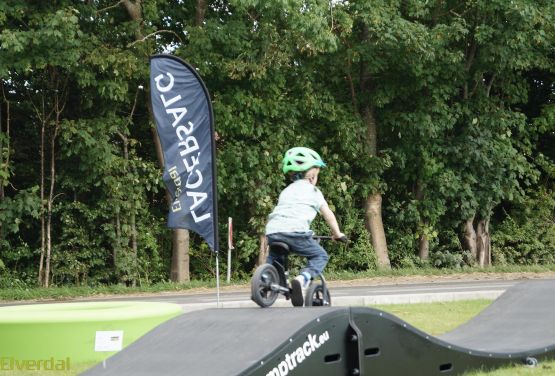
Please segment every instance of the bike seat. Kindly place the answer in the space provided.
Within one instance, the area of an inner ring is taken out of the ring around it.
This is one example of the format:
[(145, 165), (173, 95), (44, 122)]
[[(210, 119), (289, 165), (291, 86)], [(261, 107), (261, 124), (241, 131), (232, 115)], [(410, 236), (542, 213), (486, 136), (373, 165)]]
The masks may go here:
[(270, 249), (271, 252), (279, 254), (287, 254), (289, 251), (289, 245), (285, 243), (281, 242), (274, 242), (269, 245)]

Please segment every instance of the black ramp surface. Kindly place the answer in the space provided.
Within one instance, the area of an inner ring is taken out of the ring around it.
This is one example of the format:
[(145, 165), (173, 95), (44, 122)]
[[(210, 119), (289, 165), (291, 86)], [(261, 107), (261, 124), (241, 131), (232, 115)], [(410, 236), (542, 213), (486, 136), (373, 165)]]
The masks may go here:
[(485, 310), (469, 322), (449, 333), (440, 337), (430, 336), (396, 317), (387, 313), (367, 308), (351, 308), (351, 314), (354, 324), (361, 333), (359, 363), (360, 375), (399, 375), (424, 376), (437, 375), (459, 375), (467, 371), (480, 368), (491, 369), (515, 363), (521, 364), (555, 358), (555, 334), (553, 330), (555, 314), (555, 281), (531, 281), (522, 283), (504, 293)]
[(324, 376), (347, 375), (389, 376), (408, 375), (414, 376), (447, 375), (459, 375), (466, 371), (479, 368), (493, 368), (514, 363), (523, 363), (531, 357), (541, 360), (555, 358), (555, 280), (538, 280), (520, 283), (508, 290), (477, 316), (449, 333), (438, 337), (430, 336), (391, 314), (379, 310), (363, 307), (341, 308), (293, 308), (213, 309), (184, 314), (162, 324), (106, 361), (106, 369), (99, 365), (84, 374), (91, 375), (159, 375), (216, 376), (220, 375), (265, 376)]
[(555, 280), (534, 280), (520, 283), (508, 290), (482, 312), (471, 320), (448, 333), (439, 337), (445, 341), (463, 347), (488, 352), (506, 353), (523, 352), (553, 346), (555, 342)]
[(238, 309), (211, 309), (187, 313), (170, 320), (157, 327), (119, 353), (106, 360), (106, 369), (100, 365), (85, 373), (89, 375), (181, 375), (194, 376), (237, 375), (259, 362), (270, 352), (274, 352), (281, 344), (289, 342), (292, 336), (308, 324), (318, 322), (320, 317), (339, 316), (342, 322), (348, 322), (348, 308), (305, 308)]

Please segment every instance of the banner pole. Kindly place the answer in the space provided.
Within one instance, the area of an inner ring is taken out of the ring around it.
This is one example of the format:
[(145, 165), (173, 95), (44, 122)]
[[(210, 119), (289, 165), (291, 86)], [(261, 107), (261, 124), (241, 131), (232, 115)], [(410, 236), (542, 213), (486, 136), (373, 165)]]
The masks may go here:
[(216, 281), (217, 287), (216, 285), (217, 291), (217, 308), (220, 308), (220, 279), (219, 274), (220, 276), (219, 269), (219, 253), (217, 252), (215, 253), (216, 259)]
[(232, 218), (228, 216), (228, 243), (227, 264), (227, 281), (228, 285), (230, 283), (231, 275), (231, 252), (233, 248), (234, 250), (232, 238), (233, 234), (232, 225)]

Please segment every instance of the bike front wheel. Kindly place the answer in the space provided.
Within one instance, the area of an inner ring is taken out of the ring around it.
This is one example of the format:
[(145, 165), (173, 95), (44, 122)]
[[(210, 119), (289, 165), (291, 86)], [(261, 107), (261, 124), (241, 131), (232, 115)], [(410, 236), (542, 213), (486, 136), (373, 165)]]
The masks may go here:
[(272, 264), (263, 264), (256, 269), (251, 281), (251, 298), (255, 303), (264, 308), (272, 305), (276, 300), (279, 294), (272, 286), (279, 286), (280, 281), (277, 269)]
[(329, 290), (321, 284), (314, 283), (308, 287), (305, 297), (305, 307), (316, 306), (331, 306), (331, 298)]

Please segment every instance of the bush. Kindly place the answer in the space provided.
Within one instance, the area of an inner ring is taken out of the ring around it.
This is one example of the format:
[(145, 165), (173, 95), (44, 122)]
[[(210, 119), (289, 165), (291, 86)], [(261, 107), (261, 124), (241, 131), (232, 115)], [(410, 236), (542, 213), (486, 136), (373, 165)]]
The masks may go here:
[(492, 236), (492, 256), (494, 263), (502, 265), (516, 264), (523, 265), (546, 264), (555, 263), (555, 199), (551, 193), (541, 191), (538, 195), (526, 201), (517, 213), (524, 213), (519, 216), (508, 215), (495, 229)]
[(555, 224), (540, 223), (536, 220), (520, 224), (513, 217), (509, 217), (500, 224), (492, 237), (492, 257), (495, 263), (500, 265), (517, 264), (523, 265), (546, 264), (555, 263)]
[(402, 232), (401, 229), (389, 230), (387, 234), (389, 255), (391, 266), (394, 268), (412, 268), (421, 265), (421, 261), (418, 257), (417, 252), (418, 248), (416, 240), (416, 235), (413, 233), (408, 231)]
[(430, 261), (433, 266), (439, 268), (449, 268), (453, 269), (457, 268), (461, 268), (466, 265), (466, 261), (465, 261), (467, 257), (466, 252), (460, 253), (456, 252), (444, 251), (439, 250), (430, 253)]
[(36, 285), (27, 279), (26, 281), (25, 277), (29, 277), (25, 274), (21, 277), (16, 273), (11, 272), (2, 266), (2, 265), (0, 260), (0, 289), (22, 289)]
[(473, 261), (470, 252), (463, 250), (459, 239), (456, 233), (450, 229), (439, 234), (438, 240), (439, 244), (430, 254), (430, 261), (432, 266), (439, 268), (460, 268), (467, 265), (472, 265)]

